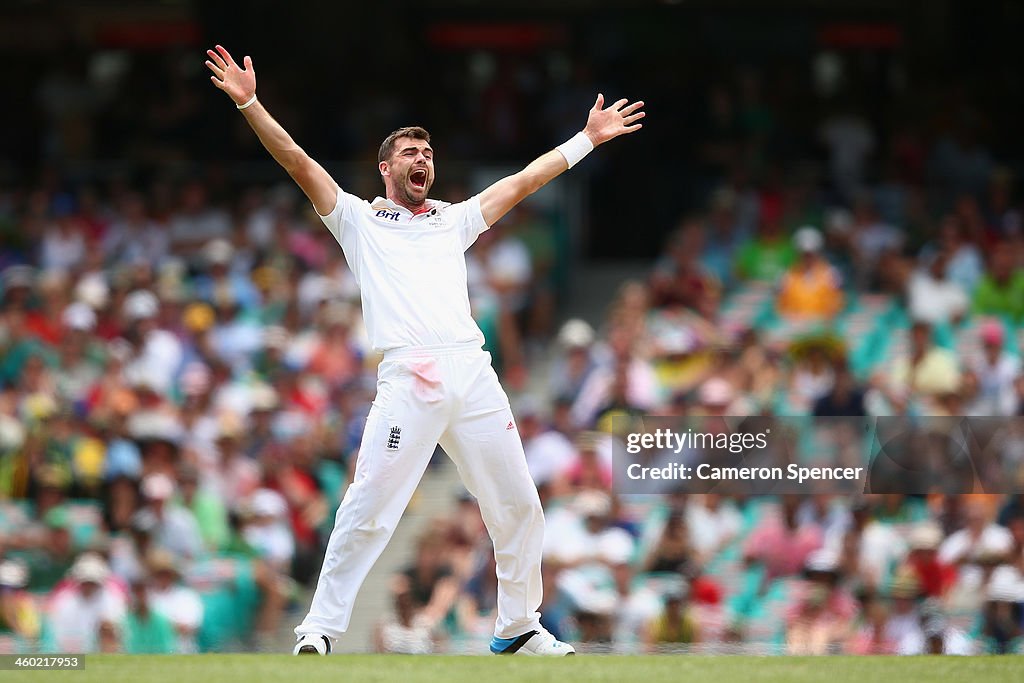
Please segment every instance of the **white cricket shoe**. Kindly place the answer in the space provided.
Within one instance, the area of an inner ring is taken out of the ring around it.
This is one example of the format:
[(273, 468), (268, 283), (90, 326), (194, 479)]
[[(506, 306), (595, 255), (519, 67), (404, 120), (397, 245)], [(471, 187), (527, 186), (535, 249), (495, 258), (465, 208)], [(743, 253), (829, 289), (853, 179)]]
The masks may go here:
[(293, 655), (327, 655), (331, 653), (331, 641), (327, 636), (319, 634), (304, 634), (298, 638), (298, 640), (293, 651)]
[(569, 656), (577, 654), (572, 646), (558, 640), (545, 629), (528, 632), (518, 637), (505, 639), (493, 637), (489, 647), (493, 654), (520, 654), (536, 656)]

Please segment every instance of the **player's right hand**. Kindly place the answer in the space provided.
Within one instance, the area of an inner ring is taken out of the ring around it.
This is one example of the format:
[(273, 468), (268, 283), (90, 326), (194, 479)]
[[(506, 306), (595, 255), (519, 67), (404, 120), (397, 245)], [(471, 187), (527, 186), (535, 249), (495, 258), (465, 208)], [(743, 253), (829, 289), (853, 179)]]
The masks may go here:
[(255, 95), (256, 87), (256, 79), (251, 57), (245, 56), (243, 60), (244, 69), (237, 65), (227, 50), (222, 45), (216, 45), (216, 50), (208, 50), (207, 54), (210, 58), (204, 63), (213, 73), (211, 80), (215, 86), (227, 93), (237, 105), (245, 104)]

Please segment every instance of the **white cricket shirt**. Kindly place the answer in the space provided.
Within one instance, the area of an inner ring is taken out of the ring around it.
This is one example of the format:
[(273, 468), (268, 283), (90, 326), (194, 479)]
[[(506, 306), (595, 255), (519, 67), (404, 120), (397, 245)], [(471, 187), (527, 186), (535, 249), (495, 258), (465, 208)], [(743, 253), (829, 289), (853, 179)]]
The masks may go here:
[(377, 352), (403, 347), (474, 342), (483, 343), (484, 337), (470, 312), (464, 252), (488, 226), (483, 219), (477, 195), (456, 205), (427, 199), (425, 211), (415, 214), (387, 199), (378, 197), (371, 204), (340, 189), (336, 205), (330, 215), (320, 217), (341, 246), (360, 289), (364, 320), (372, 346)]

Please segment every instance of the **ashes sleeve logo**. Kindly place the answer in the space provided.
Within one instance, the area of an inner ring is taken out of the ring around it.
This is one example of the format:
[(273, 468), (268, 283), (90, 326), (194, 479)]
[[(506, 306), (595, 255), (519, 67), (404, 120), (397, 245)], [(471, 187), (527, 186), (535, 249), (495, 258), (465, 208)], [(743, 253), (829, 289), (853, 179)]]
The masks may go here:
[(386, 447), (389, 450), (397, 450), (399, 446), (401, 435), (401, 427), (395, 426), (390, 428), (390, 433)]

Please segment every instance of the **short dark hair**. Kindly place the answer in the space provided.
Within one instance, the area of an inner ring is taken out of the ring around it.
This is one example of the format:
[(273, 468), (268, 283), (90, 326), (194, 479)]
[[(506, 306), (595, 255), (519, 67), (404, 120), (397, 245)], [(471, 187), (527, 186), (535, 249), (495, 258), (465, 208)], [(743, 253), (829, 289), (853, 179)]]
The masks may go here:
[(388, 160), (393, 155), (396, 140), (403, 137), (408, 137), (430, 143), (430, 133), (425, 129), (418, 126), (409, 126), (400, 128), (392, 132), (385, 138), (380, 147), (378, 157), (378, 163)]

